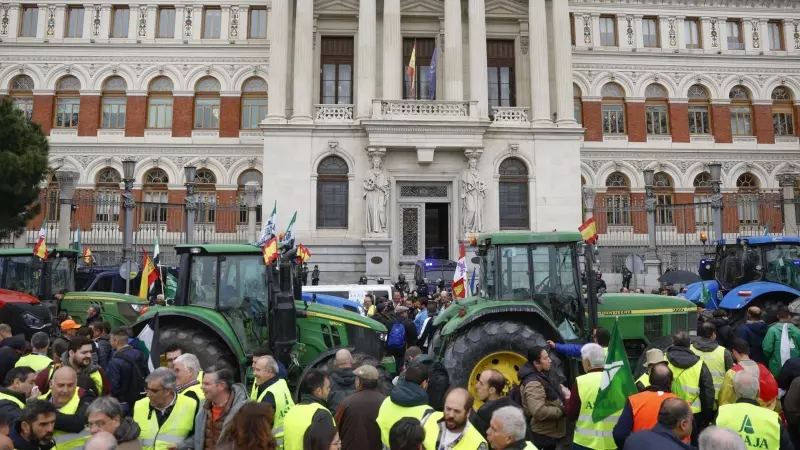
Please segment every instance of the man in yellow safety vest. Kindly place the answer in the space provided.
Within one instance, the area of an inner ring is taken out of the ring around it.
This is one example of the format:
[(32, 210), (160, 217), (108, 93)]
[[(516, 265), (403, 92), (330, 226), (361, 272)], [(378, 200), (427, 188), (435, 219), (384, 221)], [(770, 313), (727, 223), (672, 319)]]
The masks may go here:
[(286, 381), (278, 377), (279, 369), (277, 361), (271, 355), (265, 355), (255, 361), (254, 373), (255, 379), (254, 385), (255, 389), (251, 394), (250, 400), (271, 405), (275, 412), (272, 432), (277, 441), (282, 441), (283, 437), (283, 429), (284, 419), (289, 411), (295, 404), (292, 398), (291, 392)]
[(291, 408), (285, 416), (283, 425), (285, 430), (283, 444), (284, 450), (302, 450), (310, 447), (310, 438), (315, 435), (335, 434), (335, 424), (331, 412), (326, 408), (326, 403), (330, 390), (330, 381), (325, 373), (316, 369), (311, 369), (301, 381), (300, 402)]
[(161, 367), (153, 371), (146, 379), (146, 397), (136, 402), (134, 406), (133, 420), (141, 429), (139, 437), (143, 450), (166, 450), (171, 447), (177, 447), (188, 437), (193, 435), (195, 418), (198, 406), (194, 400), (175, 392), (176, 386), (176, 375), (171, 369)]
[(785, 428), (779, 414), (758, 404), (759, 391), (759, 378), (746, 371), (740, 371), (733, 376), (733, 388), (738, 398), (737, 403), (720, 406), (715, 425), (730, 429), (736, 432), (741, 436), (748, 448), (776, 450), (784, 449), (793, 449), (789, 434)]
[(473, 408), (474, 398), (465, 388), (454, 388), (447, 395), (444, 406), (444, 412), (434, 412), (423, 418), (423, 426), (425, 431), (424, 450), (436, 450), (443, 448), (454, 450), (488, 450), (488, 445), (478, 430), (468, 420)]
[(54, 361), (46, 355), (49, 344), (49, 337), (47, 333), (43, 332), (36, 332), (31, 339), (32, 352), (29, 354), (20, 358), (15, 365), (15, 367), (30, 367), (36, 372), (38, 372), (49, 366)]
[[(179, 345), (175, 344), (172, 344), (166, 347), (165, 356), (167, 368), (174, 370), (174, 363), (177, 358), (182, 355), (187, 353), (185, 349)], [(197, 377), (197, 381), (201, 384), (204, 376), (204, 371), (200, 370)]]
[(81, 449), (90, 434), (86, 427), (88, 414), (87, 413), (88, 407), (95, 398), (92, 390), (86, 390), (78, 387), (78, 374), (70, 367), (61, 367), (55, 371), (50, 383), (50, 392), (39, 397), (40, 399), (49, 401), (57, 408), (57, 419), (53, 436), (59, 450)]
[(11, 427), (16, 423), (20, 416), (28, 398), (35, 398), (39, 396), (38, 388), (34, 389), (35, 372), (29, 367), (15, 367), (10, 370), (6, 376), (6, 385), (0, 388), (0, 416), (5, 417)]
[(41, 400), (33, 400), (31, 403), (27, 404), (20, 417), (20, 420), (14, 425), (10, 425), (9, 436), (14, 445), (14, 448), (18, 450), (52, 450), (56, 445), (53, 439), (57, 410), (53, 404), (47, 401)]
[(680, 330), (673, 334), (673, 345), (667, 349), (666, 354), (668, 365), (673, 374), (672, 394), (689, 403), (696, 423), (693, 429), (695, 433), (694, 438), (704, 427), (708, 425), (713, 417), (715, 393), (712, 377), (708, 367), (701, 358), (690, 350), (691, 342), (688, 332)]
[(603, 348), (597, 344), (585, 344), (581, 350), (583, 368), (586, 373), (578, 377), (572, 388), (571, 393), (566, 409), (566, 416), (568, 420), (576, 420), (573, 441), (573, 449), (580, 450), (611, 450), (617, 448), (613, 437), (614, 424), (619, 420), (621, 410), (598, 422), (594, 421), (592, 417), (593, 409), (601, 384), (606, 357)]
[(389, 434), (393, 425), (404, 417), (410, 417), (420, 420), (428, 413), (433, 412), (433, 408), (427, 405), (429, 401), (427, 391), (429, 372), (429, 366), (425, 364), (411, 364), (404, 373), (404, 379), (400, 380), (387, 398), (383, 402), (378, 412), (377, 423), (381, 431), (381, 441), (385, 447), (389, 447)]
[(493, 450), (538, 450), (532, 443), (525, 440), (527, 429), (527, 422), (523, 410), (515, 406), (506, 406), (498, 409), (493, 413), (487, 433), (487, 440)]
[(711, 374), (713, 382), (715, 394), (715, 398), (714, 409), (716, 409), (719, 401), (720, 392), (726, 372), (733, 366), (733, 358), (730, 351), (717, 343), (716, 338), (716, 326), (710, 322), (704, 322), (697, 330), (698, 336), (690, 347), (691, 351), (700, 357), (708, 368)]

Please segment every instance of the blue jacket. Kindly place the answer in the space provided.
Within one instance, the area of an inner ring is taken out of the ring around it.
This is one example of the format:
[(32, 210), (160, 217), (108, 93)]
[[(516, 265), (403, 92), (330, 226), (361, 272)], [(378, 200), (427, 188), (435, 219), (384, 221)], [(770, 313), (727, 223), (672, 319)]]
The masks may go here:
[(757, 322), (750, 322), (740, 325), (736, 333), (738, 337), (748, 343), (750, 347), (750, 357), (752, 360), (767, 366), (768, 362), (764, 354), (762, 344), (769, 327), (766, 323), (762, 321)]
[(568, 357), (577, 358), (581, 358), (581, 351), (583, 344), (568, 344), (555, 343), (555, 350), (560, 353)]
[(660, 424), (657, 424), (652, 430), (644, 430), (638, 431), (630, 435), (625, 441), (624, 450), (658, 449), (659, 450), (695, 450), (695, 448), (683, 442), (669, 429)]
[(116, 398), (122, 403), (126, 401), (131, 379), (135, 374), (133, 366), (123, 359), (119, 357), (114, 357), (121, 351), (128, 358), (135, 361), (139, 364), (140, 375), (146, 377), (148, 373), (147, 368), (147, 363), (142, 352), (136, 349), (126, 346), (111, 354), (110, 358), (105, 369), (105, 374), (109, 381), (111, 395)]
[(414, 323), (416, 330), (418, 336), (421, 331), (421, 329), (423, 325), (424, 321), (428, 316), (428, 312), (426, 308), (423, 308), (415, 317), (414, 319)]

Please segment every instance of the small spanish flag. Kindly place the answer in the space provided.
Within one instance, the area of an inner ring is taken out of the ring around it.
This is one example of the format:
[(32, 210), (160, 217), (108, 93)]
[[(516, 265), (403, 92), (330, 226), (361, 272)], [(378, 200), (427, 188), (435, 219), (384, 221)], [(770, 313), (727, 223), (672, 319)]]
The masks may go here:
[(82, 260), (85, 264), (90, 265), (94, 262), (94, 258), (90, 249), (88, 246), (84, 246), (83, 249), (82, 256)]
[(278, 238), (274, 236), (268, 240), (263, 248), (263, 258), (266, 265), (272, 264), (278, 257)]
[(159, 277), (159, 276), (153, 261), (143, 248), (142, 250), (144, 257), (142, 273), (140, 284), (139, 297), (146, 299), (148, 298), (148, 294), (152, 286)]
[(38, 235), (37, 240), (34, 246), (33, 251), (33, 255), (37, 256), (43, 260), (47, 260), (48, 254), (46, 244), (46, 219), (43, 223)]
[(408, 98), (415, 98), (416, 76), (416, 40), (413, 45), (408, 67), (407, 73), (410, 80), (410, 88), (408, 94)]
[(301, 244), (299, 244), (297, 250), (297, 259), (299, 263), (303, 263), (310, 259), (311, 255), (312, 255), (310, 251), (306, 247)]
[(596, 223), (594, 218), (590, 218), (581, 225), (578, 229), (587, 244), (594, 244), (597, 240), (598, 236)]

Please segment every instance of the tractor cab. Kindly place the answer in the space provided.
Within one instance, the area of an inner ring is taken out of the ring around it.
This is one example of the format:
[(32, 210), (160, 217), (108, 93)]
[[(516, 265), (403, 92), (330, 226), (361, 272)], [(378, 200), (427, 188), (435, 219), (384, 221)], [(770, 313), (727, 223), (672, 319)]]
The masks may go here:
[(795, 289), (800, 289), (800, 238), (794, 237), (782, 237), (760, 236), (758, 237), (738, 237), (734, 243), (722, 241), (718, 244), (716, 255), (717, 262), (715, 277), (724, 291), (748, 283), (762, 281), (768, 281), (783, 284)]

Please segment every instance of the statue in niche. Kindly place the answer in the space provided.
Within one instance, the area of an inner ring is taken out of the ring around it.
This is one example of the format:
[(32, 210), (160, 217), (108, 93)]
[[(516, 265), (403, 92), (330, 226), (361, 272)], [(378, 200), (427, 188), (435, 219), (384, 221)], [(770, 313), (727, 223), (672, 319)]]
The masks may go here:
[(479, 153), (472, 152), (468, 154), (468, 169), (462, 174), (461, 181), (462, 215), (462, 224), (465, 233), (478, 233), (483, 230), (482, 211), (484, 201), (486, 194), (487, 185), (480, 177), (477, 167), (477, 163), (480, 155)]
[(383, 156), (376, 152), (371, 152), (371, 162), (372, 166), (370, 170), (367, 174), (364, 181), (364, 197), (366, 200), (366, 230), (368, 234), (382, 234), (387, 232), (387, 224), (386, 209), (389, 197), (390, 185), (386, 170), (382, 168)]

